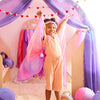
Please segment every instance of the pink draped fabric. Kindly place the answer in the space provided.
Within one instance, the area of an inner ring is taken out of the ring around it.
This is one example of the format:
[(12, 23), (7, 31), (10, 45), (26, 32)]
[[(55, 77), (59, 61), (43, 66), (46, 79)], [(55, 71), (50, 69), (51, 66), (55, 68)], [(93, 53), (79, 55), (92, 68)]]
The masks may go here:
[(33, 60), (38, 56), (40, 56), (40, 54), (42, 50), (42, 45), (41, 40), (43, 36), (44, 32), (44, 27), (42, 17), (41, 17), (38, 24), (34, 34), (31, 39), (27, 48), (27, 59), (29, 62)]
[(43, 32), (44, 32), (43, 28), (44, 30), (43, 26), (44, 28), (42, 18), (40, 18), (40, 20), (34, 33), (33, 36), (32, 36), (27, 48), (27, 53), (18, 71), (18, 81), (21, 81), (26, 80), (30, 78), (34, 75), (42, 71), (44, 57), (42, 57), (39, 55), (43, 52), (42, 47), (41, 39), (43, 36)]

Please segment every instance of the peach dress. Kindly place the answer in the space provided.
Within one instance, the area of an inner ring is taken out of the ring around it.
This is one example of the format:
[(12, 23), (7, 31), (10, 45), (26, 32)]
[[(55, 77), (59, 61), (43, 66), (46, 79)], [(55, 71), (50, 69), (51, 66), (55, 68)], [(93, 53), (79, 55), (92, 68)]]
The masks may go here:
[(59, 39), (57, 35), (53, 35), (55, 36), (53, 37), (47, 35), (46, 39), (42, 41), (43, 46), (45, 46), (45, 53), (46, 55), (43, 67), (44, 68), (44, 72), (46, 81), (46, 89), (49, 90), (60, 91), (62, 88), (62, 55), (61, 48), (59, 44)]

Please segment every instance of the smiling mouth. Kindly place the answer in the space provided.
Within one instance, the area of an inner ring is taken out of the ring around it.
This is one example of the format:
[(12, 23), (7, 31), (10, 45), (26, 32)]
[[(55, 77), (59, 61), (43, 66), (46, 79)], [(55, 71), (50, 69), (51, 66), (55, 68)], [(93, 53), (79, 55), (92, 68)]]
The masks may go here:
[(49, 33), (54, 33), (54, 31), (52, 31)]

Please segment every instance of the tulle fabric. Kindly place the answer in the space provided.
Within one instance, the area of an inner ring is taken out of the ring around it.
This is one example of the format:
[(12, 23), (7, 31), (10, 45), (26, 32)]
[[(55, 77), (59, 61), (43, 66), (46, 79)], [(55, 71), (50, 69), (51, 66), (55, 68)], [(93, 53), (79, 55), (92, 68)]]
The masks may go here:
[[(43, 24), (42, 17), (41, 17), (38, 24), (36, 29), (29, 43), (27, 48), (27, 52), (25, 57), (18, 71), (18, 79), (16, 80), (21, 81), (26, 80), (30, 78), (34, 75), (40, 72), (41, 73), (42, 69), (43, 71), (42, 67), (43, 67), (44, 56), (43, 52), (44, 54), (44, 48), (42, 48), (41, 38), (42, 39), (43, 37), (43, 33), (44, 31), (43, 28), (44, 30), (43, 26), (44, 28)], [(43, 75), (43, 73), (41, 74), (42, 75)]]
[(43, 37), (44, 31), (44, 27), (42, 17), (41, 17), (38, 24), (34, 34), (33, 35), (31, 39), (27, 48), (27, 59), (29, 62), (33, 60), (37, 57), (41, 55), (40, 54), (42, 50), (42, 44), (41, 40)]
[[(37, 57), (32, 61), (28, 62), (27, 57), (28, 56), (26, 56), (23, 61), (20, 68), (19, 67), (18, 74), (18, 81), (23, 81), (28, 79), (32, 77), (36, 74), (41, 72), (42, 70), (44, 60), (45, 59), (39, 56)], [(40, 76), (44, 75), (42, 74), (42, 72)]]

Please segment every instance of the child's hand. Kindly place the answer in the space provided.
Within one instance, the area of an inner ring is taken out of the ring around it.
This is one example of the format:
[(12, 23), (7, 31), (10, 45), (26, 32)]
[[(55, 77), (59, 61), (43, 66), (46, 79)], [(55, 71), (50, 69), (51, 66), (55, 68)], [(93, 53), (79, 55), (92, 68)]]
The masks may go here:
[(41, 17), (42, 13), (42, 11), (41, 10), (37, 12), (37, 16)]
[(67, 18), (70, 19), (73, 15), (74, 17), (74, 14), (70, 14), (70, 16), (69, 14)]
[(68, 20), (69, 19), (75, 14), (70, 14), (71, 15), (68, 15), (66, 19), (64, 19), (65, 24)]

